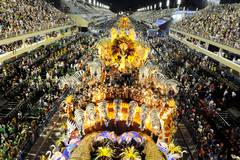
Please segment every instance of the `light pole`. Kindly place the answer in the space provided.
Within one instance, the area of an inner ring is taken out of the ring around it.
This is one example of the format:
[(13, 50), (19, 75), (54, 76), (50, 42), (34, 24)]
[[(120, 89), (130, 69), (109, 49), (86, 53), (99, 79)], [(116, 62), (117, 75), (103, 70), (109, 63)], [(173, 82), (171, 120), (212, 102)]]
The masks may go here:
[(162, 9), (162, 2), (159, 3), (159, 8)]

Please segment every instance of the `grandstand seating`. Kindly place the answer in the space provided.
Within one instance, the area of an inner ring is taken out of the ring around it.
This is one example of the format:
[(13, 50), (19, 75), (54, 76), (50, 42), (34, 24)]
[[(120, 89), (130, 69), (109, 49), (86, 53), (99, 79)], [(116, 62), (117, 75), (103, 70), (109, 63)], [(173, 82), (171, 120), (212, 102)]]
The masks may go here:
[(238, 4), (223, 4), (225, 5), (210, 6), (204, 9), (199, 11), (196, 15), (191, 17), (187, 17), (181, 21), (177, 23), (172, 26), (173, 28), (197, 35), (201, 37), (209, 39), (235, 48), (240, 49), (240, 24), (239, 20), (240, 10), (240, 5)]
[(165, 9), (163, 10), (159, 10), (143, 11), (135, 12), (130, 16), (133, 18), (139, 21), (143, 21), (151, 24), (156, 22), (156, 20), (164, 17), (171, 17), (172, 13), (177, 9)]
[(5, 0), (1, 0), (0, 3), (0, 39), (7, 38), (5, 37), (11, 36), (28, 33), (29, 32), (37, 31), (52, 28), (58, 26), (69, 24), (72, 24), (73, 22), (70, 18), (43, 0), (8, 0), (10, 1)]

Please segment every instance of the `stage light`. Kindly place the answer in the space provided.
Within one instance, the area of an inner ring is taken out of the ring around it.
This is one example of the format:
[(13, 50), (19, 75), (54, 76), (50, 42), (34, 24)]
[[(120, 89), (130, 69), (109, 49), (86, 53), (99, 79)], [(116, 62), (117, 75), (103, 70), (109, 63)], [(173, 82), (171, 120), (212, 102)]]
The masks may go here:
[(159, 8), (162, 8), (162, 2), (159, 3)]
[(180, 5), (181, 4), (181, 0), (177, 0), (177, 5)]
[(156, 3), (155, 5), (154, 3), (154, 9), (158, 8), (157, 7)]
[(167, 0), (166, 5), (169, 9), (170, 6), (170, 0)]

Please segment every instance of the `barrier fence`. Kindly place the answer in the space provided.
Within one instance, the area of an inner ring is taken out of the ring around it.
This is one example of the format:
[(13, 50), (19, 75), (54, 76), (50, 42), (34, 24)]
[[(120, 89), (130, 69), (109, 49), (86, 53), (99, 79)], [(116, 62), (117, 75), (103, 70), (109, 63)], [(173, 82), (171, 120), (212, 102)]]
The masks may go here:
[(8, 38), (14, 37), (26, 34), (28, 34), (36, 32), (50, 29), (55, 28), (56, 28), (68, 25), (72, 25), (75, 23), (72, 23), (68, 22), (70, 23), (58, 24), (53, 24), (41, 25), (43, 24), (35, 25), (37, 26), (32, 29), (25, 31), (27, 30), (23, 31), (17, 31), (6, 33), (0, 33), (0, 40), (2, 40)]

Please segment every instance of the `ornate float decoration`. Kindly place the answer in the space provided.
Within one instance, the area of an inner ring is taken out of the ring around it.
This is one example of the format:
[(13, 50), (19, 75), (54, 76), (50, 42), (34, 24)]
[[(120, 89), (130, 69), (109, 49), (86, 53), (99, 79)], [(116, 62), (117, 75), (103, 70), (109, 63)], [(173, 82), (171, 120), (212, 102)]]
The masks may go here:
[(99, 57), (88, 63), (85, 71), (77, 71), (71, 76), (64, 77), (59, 81), (63, 89), (67, 85), (72, 91), (72, 96), (68, 96), (61, 106), (64, 110), (63, 115), (67, 120), (65, 128), (65, 132), (61, 138), (65, 145), (64, 152), (60, 156), (61, 158), (82, 160), (99, 159), (138, 160), (142, 159), (161, 160), (172, 160), (179, 159), (183, 156), (183, 152), (180, 147), (174, 144), (174, 135), (176, 131), (174, 116), (176, 116), (177, 108), (174, 98), (178, 92), (178, 82), (167, 78), (163, 73), (159, 65), (154, 65), (148, 57), (150, 49), (136, 39), (136, 35), (127, 17), (124, 17), (119, 20), (118, 29), (112, 29), (111, 34), (111, 38), (100, 41), (98, 45)]
[(130, 24), (129, 23), (129, 19), (126, 17), (122, 17), (124, 18), (121, 18), (118, 25), (119, 29), (113, 28), (111, 31), (111, 38), (102, 40), (98, 45), (98, 49), (100, 58), (106, 66), (116, 67), (117, 68), (121, 71), (127, 72), (130, 69), (138, 68), (144, 63), (148, 56), (150, 49), (146, 46), (136, 39), (136, 34), (133, 28), (129, 29)]
[(128, 17), (124, 16), (125, 17), (121, 17), (119, 20), (118, 24), (119, 28), (126, 29), (132, 28), (132, 24), (131, 26), (130, 21)]

